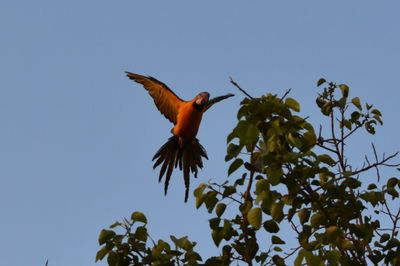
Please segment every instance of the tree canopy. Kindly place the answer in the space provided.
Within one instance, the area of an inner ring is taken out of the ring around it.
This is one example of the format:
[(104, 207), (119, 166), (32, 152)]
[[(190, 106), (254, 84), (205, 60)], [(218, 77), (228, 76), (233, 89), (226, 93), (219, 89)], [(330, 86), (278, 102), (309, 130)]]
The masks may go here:
[[(178, 238), (171, 236), (169, 241), (153, 239), (147, 229), (147, 218), (142, 212), (133, 212), (131, 217), (115, 223), (100, 233), (99, 240), (101, 247), (96, 256), (96, 261), (106, 259), (109, 265), (229, 265), (235, 262), (254, 265), (400, 265), (400, 243), (398, 235), (400, 225), (400, 204), (399, 200), (400, 182), (398, 177), (399, 165), (392, 162), (398, 152), (389, 155), (379, 153), (375, 146), (371, 144), (371, 154), (365, 156), (363, 165), (357, 168), (347, 154), (352, 147), (351, 138), (364, 129), (368, 134), (375, 134), (377, 126), (383, 125), (381, 112), (371, 104), (363, 103), (359, 97), (350, 97), (349, 86), (320, 79), (316, 85), (322, 89), (315, 99), (322, 115), (328, 118), (329, 123), (317, 127), (312, 125), (307, 117), (299, 116), (300, 104), (289, 96), (289, 90), (282, 96), (267, 94), (257, 98), (251, 96), (236, 83), (231, 82), (246, 94), (237, 113), (238, 124), (227, 137), (228, 146), (225, 160), (230, 163), (227, 180), (221, 184), (215, 183), (201, 184), (194, 191), (197, 208), (206, 208), (212, 216), (209, 220), (210, 235), (216, 246), (216, 256), (205, 258), (195, 251), (196, 243), (187, 237)], [(381, 168), (393, 168), (393, 176), (381, 175)], [(293, 238), (288, 240), (281, 234), (282, 230), (291, 230)], [(391, 223), (381, 224), (383, 215)]]

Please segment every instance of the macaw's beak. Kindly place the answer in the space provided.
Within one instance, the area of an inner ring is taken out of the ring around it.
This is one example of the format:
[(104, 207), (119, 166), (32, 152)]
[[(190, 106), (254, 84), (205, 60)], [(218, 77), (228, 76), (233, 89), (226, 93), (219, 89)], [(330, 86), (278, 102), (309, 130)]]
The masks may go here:
[(203, 93), (198, 94), (196, 101), (196, 104), (200, 106), (203, 106), (208, 103), (209, 99), (209, 93), (205, 92), (201, 92)]

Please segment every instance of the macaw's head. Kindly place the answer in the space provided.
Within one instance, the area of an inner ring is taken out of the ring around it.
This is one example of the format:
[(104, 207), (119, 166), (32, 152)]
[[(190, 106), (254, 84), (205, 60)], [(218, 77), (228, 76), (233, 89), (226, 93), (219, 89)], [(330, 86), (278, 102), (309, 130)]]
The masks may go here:
[(195, 104), (200, 107), (202, 107), (206, 104), (208, 103), (209, 99), (209, 93), (207, 92), (202, 92), (198, 94), (195, 99)]

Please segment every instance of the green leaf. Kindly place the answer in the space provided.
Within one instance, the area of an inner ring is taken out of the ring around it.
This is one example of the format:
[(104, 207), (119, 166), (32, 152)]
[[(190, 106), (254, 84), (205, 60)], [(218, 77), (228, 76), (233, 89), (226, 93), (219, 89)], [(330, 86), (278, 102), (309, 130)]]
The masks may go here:
[(377, 109), (374, 109), (370, 112), (373, 114), (377, 115), (378, 116), (382, 116), (381, 112)]
[(255, 194), (258, 195), (263, 192), (266, 191), (264, 192), (269, 192), (269, 184), (267, 180), (265, 179), (261, 179), (257, 181), (256, 186)]
[(228, 186), (224, 189), (223, 196), (224, 198), (228, 197), (233, 194), (236, 193), (236, 188), (232, 186)]
[(381, 243), (385, 242), (390, 239), (390, 235), (386, 233), (382, 235), (379, 242)]
[(131, 219), (134, 221), (136, 221), (141, 222), (146, 224), (147, 223), (147, 219), (143, 213), (139, 212), (135, 212), (131, 215)]
[[(182, 237), (178, 239), (175, 237), (171, 235), (170, 236), (171, 239), (178, 248), (183, 248), (181, 249), (187, 250), (190, 246), (191, 245), (190, 241), (189, 241), (187, 236)], [(161, 245), (161, 247), (165, 246), (166, 245)], [(162, 241), (162, 242), (166, 243), (163, 241)]]
[(147, 241), (147, 236), (148, 236), (146, 227), (142, 226), (140, 226), (136, 228), (135, 235), (136, 239), (137, 239), (144, 242)]
[(118, 226), (119, 226), (123, 225), (121, 223), (117, 221), (118, 222), (116, 222), (110, 226), (110, 228), (114, 228)]
[(221, 233), (222, 228), (217, 228), (217, 229), (212, 231), (212, 238), (216, 246), (218, 247), (223, 237)]
[(284, 261), (280, 256), (276, 255), (275, 254), (272, 258), (273, 261), (276, 266), (286, 266), (285, 262)]
[(319, 108), (322, 108), (326, 103), (326, 101), (322, 100), (324, 99), (318, 98), (317, 97), (316, 102)]
[(241, 120), (238, 124), (236, 128), (234, 129), (238, 136), (240, 140), (240, 143), (245, 145), (248, 144), (254, 144), (258, 141), (259, 133), (257, 126), (250, 122), (249, 121)]
[(302, 208), (304, 209), (299, 210), (298, 214), (300, 223), (302, 225), (307, 222), (310, 216), (310, 211), (308, 209)]
[(271, 239), (272, 244), (285, 244), (285, 243), (282, 239), (277, 236), (273, 235)]
[(216, 213), (218, 217), (221, 217), (224, 212), (226, 208), (226, 204), (222, 203), (219, 203), (216, 208)]
[(233, 139), (238, 136), (236, 134), (234, 131), (230, 133), (227, 137), (227, 143), (231, 142), (232, 140)]
[(118, 266), (118, 263), (119, 257), (117, 253), (113, 251), (111, 251), (108, 256), (107, 258), (107, 262), (109, 266)]
[(358, 121), (361, 115), (358, 111), (355, 111), (351, 113), (351, 120), (353, 123)]
[(317, 85), (318, 87), (325, 83), (327, 81), (323, 78), (320, 78), (317, 83)]
[(378, 202), (381, 202), (384, 198), (384, 197), (382, 193), (383, 192), (379, 192), (371, 191), (372, 192), (368, 192), (360, 194), (360, 198), (361, 198), (366, 201), (371, 203), (374, 206), (376, 206)]
[(272, 204), (271, 209), (271, 215), (274, 220), (278, 222), (279, 222), (284, 218), (283, 209), (283, 203), (281, 202), (277, 203)]
[(331, 226), (327, 228), (325, 233), (328, 239), (332, 241), (333, 241), (340, 236), (340, 229), (336, 226)]
[(356, 97), (352, 99), (352, 102), (361, 112), (362, 108), (361, 103), (359, 97)]
[(203, 204), (206, 197), (203, 193), (201, 196), (196, 197), (196, 209), (200, 208), (202, 204)]
[(312, 227), (314, 228), (318, 228), (321, 223), (323, 222), (324, 218), (324, 217), (321, 213), (318, 213), (314, 214), (311, 218), (310, 222)]
[(201, 184), (195, 189), (193, 193), (196, 198), (200, 197), (201, 196), (202, 196), (204, 191), (207, 186), (207, 185), (203, 183)]
[(304, 251), (303, 249), (299, 251), (298, 255), (295, 260), (294, 263), (295, 266), (301, 266), (302, 264), (302, 262), (304, 258)]
[(206, 194), (205, 195), (204, 202), (207, 208), (209, 213), (211, 213), (213, 210), (218, 201), (217, 194), (217, 192), (213, 191), (211, 191)]
[(349, 130), (353, 129), (352, 128), (352, 125), (350, 121), (345, 119), (341, 121), (341, 127), (343, 127), (343, 126), (347, 128)]
[(274, 186), (279, 184), (280, 182), (280, 180), (281, 176), (282, 178), (283, 172), (282, 168), (275, 164), (271, 164), (267, 169), (266, 172), (268, 179), (269, 183)]
[(237, 156), (241, 151), (243, 147), (243, 145), (238, 145), (231, 143), (228, 145), (227, 152), (227, 154), (231, 156), (228, 158), (232, 158), (237, 157)]
[(399, 197), (399, 193), (394, 189), (396, 188), (390, 187), (387, 189), (387, 193), (389, 194), (394, 198), (395, 198)]
[(324, 115), (329, 116), (331, 114), (332, 110), (333, 107), (332, 102), (325, 102), (325, 104), (321, 107), (321, 111)]
[(341, 89), (343, 97), (348, 97), (349, 93), (349, 87), (345, 84), (340, 84), (339, 87)]
[(110, 251), (107, 247), (108, 246), (105, 246), (97, 252), (95, 261), (97, 262), (98, 261), (103, 259)]
[(370, 190), (376, 189), (377, 188), (376, 184), (370, 183), (372, 184), (369, 184), (367, 189)]
[(319, 161), (326, 164), (330, 166), (332, 166), (336, 165), (336, 163), (330, 156), (326, 154), (321, 154), (323, 155), (319, 155), (318, 158)]
[(372, 120), (371, 120), (366, 123), (365, 124), (365, 128), (367, 131), (369, 133), (373, 135), (375, 134), (375, 129), (373, 125), (374, 124), (376, 124), (376, 121)]
[(342, 247), (342, 249), (347, 250), (353, 250), (354, 248), (354, 246), (352, 242), (348, 240), (344, 240), (341, 245)]
[(303, 134), (303, 138), (311, 148), (313, 146), (316, 144), (317, 140), (317, 138), (315, 134), (314, 130), (311, 130), (307, 131), (307, 132)]
[(209, 221), (209, 225), (211, 229), (216, 230), (219, 226), (221, 219), (219, 218), (211, 218)]
[(230, 175), (234, 172), (243, 164), (243, 160), (239, 158), (237, 159), (232, 163), (231, 164), (228, 170), (228, 176)]
[(354, 178), (349, 177), (342, 183), (345, 185), (349, 187), (350, 188), (354, 189), (359, 187), (363, 184), (360, 181)]
[(103, 229), (100, 233), (98, 240), (99, 244), (101, 245), (105, 243), (115, 236), (116, 234), (115, 232), (111, 230), (107, 230)]
[(396, 186), (397, 185), (399, 181), (396, 177), (394, 177), (390, 178), (387, 182), (387, 186), (388, 188), (392, 188)]
[(288, 97), (287, 99), (286, 97), (285, 103), (288, 107), (297, 112), (301, 111), (300, 110), (300, 105), (297, 101), (292, 98)]
[(255, 229), (259, 229), (261, 227), (261, 223), (262, 213), (261, 208), (254, 208), (250, 210), (247, 215), (247, 219), (250, 225), (252, 225)]

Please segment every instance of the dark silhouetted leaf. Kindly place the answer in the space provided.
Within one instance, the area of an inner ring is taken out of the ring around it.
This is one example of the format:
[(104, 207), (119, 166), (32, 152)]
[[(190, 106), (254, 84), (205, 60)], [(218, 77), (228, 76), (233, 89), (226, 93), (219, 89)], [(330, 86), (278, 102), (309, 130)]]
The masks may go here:
[(325, 83), (327, 81), (323, 78), (320, 78), (317, 83), (317, 85), (318, 87)]
[(273, 235), (271, 239), (272, 244), (285, 244), (285, 243), (282, 239), (277, 236)]

